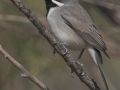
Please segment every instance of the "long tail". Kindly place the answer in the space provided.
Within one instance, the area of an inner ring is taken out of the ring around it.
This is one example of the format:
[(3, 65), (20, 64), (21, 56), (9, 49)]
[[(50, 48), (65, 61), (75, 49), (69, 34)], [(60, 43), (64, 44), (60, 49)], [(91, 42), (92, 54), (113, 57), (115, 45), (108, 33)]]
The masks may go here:
[(104, 73), (100, 64), (98, 64), (98, 67), (101, 74), (103, 80), (106, 87), (106, 90), (109, 90), (109, 88), (107, 84), (107, 81), (106, 81)]
[(96, 64), (97, 65), (103, 80), (106, 88), (106, 90), (109, 90), (105, 76), (103, 71), (101, 65), (103, 62), (101, 54), (99, 50), (95, 49), (88, 49), (89, 53)]

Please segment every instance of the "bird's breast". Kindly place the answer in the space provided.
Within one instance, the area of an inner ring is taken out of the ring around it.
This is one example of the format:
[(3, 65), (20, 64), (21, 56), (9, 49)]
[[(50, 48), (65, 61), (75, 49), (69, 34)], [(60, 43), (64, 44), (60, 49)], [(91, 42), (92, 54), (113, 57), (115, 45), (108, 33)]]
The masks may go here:
[(59, 10), (58, 10), (54, 8), (50, 9), (50, 10), (47, 16), (47, 20), (49, 25), (51, 29), (50, 29), (52, 34), (56, 37), (57, 41), (58, 39), (60, 43), (64, 43), (68, 48), (73, 49), (79, 50), (80, 49), (85, 47), (85, 43), (83, 39), (78, 36), (76, 32), (73, 32), (75, 31), (71, 29), (64, 21), (59, 13)]

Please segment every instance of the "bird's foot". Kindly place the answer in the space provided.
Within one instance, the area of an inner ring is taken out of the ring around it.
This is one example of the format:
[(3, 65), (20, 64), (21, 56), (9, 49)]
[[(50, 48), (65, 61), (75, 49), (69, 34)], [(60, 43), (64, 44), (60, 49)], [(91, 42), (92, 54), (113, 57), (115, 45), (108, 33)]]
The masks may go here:
[(83, 68), (84, 65), (81, 63), (77, 61), (76, 62), (76, 63), (81, 70), (81, 75), (83, 76), (85, 74)]
[(67, 48), (66, 47), (65, 50), (63, 53), (65, 56), (68, 52)]
[[(63, 50), (63, 54), (65, 55), (69, 52), (68, 51), (66, 47), (64, 52)], [(53, 52), (54, 57), (57, 51), (54, 49)], [(60, 43), (58, 44), (65, 45), (65, 41), (64, 43)]]
[[(72, 63), (76, 63), (80, 69), (82, 77), (84, 74), (85, 74), (83, 68), (84, 65), (81, 63), (77, 61), (73, 61)], [(71, 75), (74, 79), (74, 72), (71, 68)]]
[(81, 68), (81, 75), (83, 76), (85, 74), (83, 70), (83, 64), (82, 63), (80, 64)]
[[(79, 67), (81, 71), (81, 75), (83, 76), (85, 74), (83, 70), (83, 66), (85, 66), (83, 64), (77, 61), (73, 61), (72, 63), (76, 63), (78, 67)], [(71, 69), (71, 75), (74, 79), (74, 70)], [(68, 62), (68, 64), (69, 64), (69, 63)]]
[[(68, 52), (67, 48), (65, 47), (64, 46), (65, 50), (64, 49), (63, 53), (65, 56)], [(65, 45), (67, 44), (64, 42), (62, 43), (59, 44), (66, 46)]]
[[(73, 71), (71, 67), (71, 75), (74, 79), (74, 69)], [(76, 62), (74, 61), (70, 62), (72, 63), (68, 62), (67, 61), (68, 66), (69, 66), (74, 63)]]

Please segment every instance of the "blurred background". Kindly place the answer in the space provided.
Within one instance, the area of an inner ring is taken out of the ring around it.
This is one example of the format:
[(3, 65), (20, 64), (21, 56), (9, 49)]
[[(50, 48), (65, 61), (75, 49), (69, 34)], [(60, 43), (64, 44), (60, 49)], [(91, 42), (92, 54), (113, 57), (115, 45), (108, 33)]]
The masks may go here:
[[(0, 0), (0, 43), (5, 50), (13, 57), (25, 67), (28, 71), (34, 75), (52, 90), (89, 90), (78, 78), (74, 73), (74, 78), (72, 78), (70, 69), (66, 64), (62, 58), (57, 54), (54, 58), (53, 53), (53, 49), (49, 44), (44, 37), (41, 36), (35, 26), (30, 23), (27, 19), (10, 1), (11, 0)], [(108, 49), (107, 52), (111, 58), (110, 61), (104, 54), (103, 57), (104, 62), (103, 66), (103, 69), (105, 73), (108, 83), (110, 90), (120, 90), (120, 84), (119, 86), (120, 80), (120, 26), (120, 0), (81, 0), (80, 2), (81, 4), (87, 11), (90, 15), (94, 23), (101, 33), (103, 37)], [(34, 83), (27, 79), (25, 79), (21, 78), (21, 72), (15, 67), (7, 60), (1, 55), (0, 56), (0, 90), (40, 90)], [(99, 72), (98, 70), (89, 56), (86, 52), (85, 52), (82, 57), (80, 63), (81, 61), (84, 65), (85, 72), (99, 84), (102, 89), (104, 88), (104, 85)], [(44, 0), (22, 0), (25, 5), (31, 9), (46, 27), (48, 27), (46, 21), (45, 17), (46, 13)], [(70, 51), (70, 54), (76, 59), (78, 56), (79, 52), (74, 52)]]

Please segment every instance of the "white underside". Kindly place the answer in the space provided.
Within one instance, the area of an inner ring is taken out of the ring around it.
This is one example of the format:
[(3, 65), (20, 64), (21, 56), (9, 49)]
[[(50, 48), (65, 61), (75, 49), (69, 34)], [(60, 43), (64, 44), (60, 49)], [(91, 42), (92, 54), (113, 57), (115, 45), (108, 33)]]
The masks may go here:
[[(57, 22), (53, 16), (52, 18), (52, 14), (55, 10), (55, 8), (51, 8), (47, 17), (49, 18), (47, 18), (48, 22), (49, 26), (50, 25), (52, 33), (59, 39), (60, 39), (60, 41), (64, 40), (62, 41), (66, 40), (69, 40), (70, 38), (65, 32), (58, 27), (56, 22)], [(66, 42), (61, 42), (64, 43)]]
[(89, 53), (96, 65), (98, 65), (96, 59), (95, 53), (97, 53), (93, 50), (95, 49), (89, 48), (88, 47), (88, 51)]

